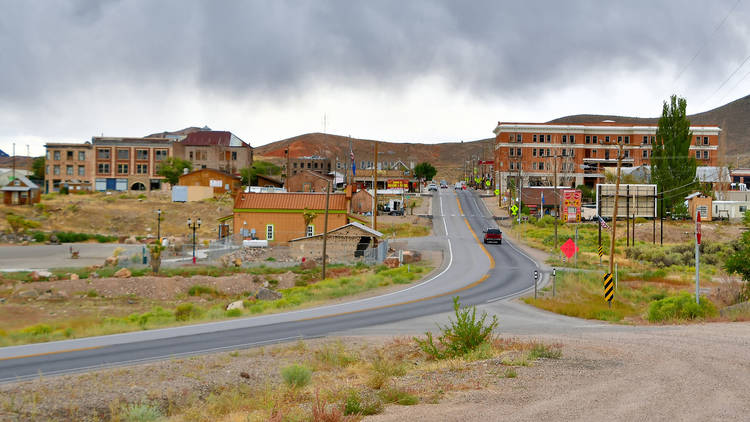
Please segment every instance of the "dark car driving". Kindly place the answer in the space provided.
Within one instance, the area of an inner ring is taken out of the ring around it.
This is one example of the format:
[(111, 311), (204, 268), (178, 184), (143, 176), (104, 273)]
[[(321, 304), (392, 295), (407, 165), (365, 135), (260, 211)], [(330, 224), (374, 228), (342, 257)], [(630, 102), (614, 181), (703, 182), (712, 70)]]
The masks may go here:
[(493, 228), (489, 228), (484, 231), (484, 242), (485, 244), (489, 243), (493, 243), (502, 244), (502, 232), (498, 229)]

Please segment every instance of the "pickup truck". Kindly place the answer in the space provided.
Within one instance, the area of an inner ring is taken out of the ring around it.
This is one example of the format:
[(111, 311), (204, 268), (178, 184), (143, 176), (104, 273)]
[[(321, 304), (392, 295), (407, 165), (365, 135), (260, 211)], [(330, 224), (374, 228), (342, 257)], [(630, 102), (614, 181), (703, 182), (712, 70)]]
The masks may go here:
[(498, 229), (490, 228), (483, 231), (484, 235), (484, 244), (493, 243), (502, 244), (502, 232)]

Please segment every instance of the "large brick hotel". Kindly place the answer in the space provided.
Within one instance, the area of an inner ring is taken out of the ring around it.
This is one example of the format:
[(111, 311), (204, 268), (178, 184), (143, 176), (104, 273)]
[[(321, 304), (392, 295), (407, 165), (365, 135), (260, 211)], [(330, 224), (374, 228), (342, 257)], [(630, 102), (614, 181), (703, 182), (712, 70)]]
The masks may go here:
[[(509, 180), (517, 180), (521, 176), (523, 186), (549, 186), (553, 185), (554, 156), (557, 156), (558, 186), (594, 185), (604, 182), (606, 167), (617, 167), (618, 141), (624, 144), (622, 167), (634, 167), (651, 164), (651, 146), (655, 142), (657, 126), (625, 124), (609, 121), (597, 123), (570, 124), (554, 123), (509, 123), (499, 122), (495, 129), (495, 167), (496, 187), (503, 192), (507, 192)], [(699, 165), (716, 166), (720, 128), (716, 126), (691, 126), (693, 137), (690, 148), (690, 156), (696, 157)]]

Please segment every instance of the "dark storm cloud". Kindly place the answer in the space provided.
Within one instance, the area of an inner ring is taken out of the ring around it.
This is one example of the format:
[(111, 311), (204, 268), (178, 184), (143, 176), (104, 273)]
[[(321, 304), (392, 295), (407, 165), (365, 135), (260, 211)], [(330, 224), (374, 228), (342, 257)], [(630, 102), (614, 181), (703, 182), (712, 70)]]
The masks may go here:
[[(15, 106), (50, 102), (71, 91), (85, 92), (93, 86), (159, 84), (181, 88), (186, 81), (197, 81), (199, 88), (237, 96), (251, 94), (291, 96), (320, 83), (398, 90), (421, 75), (440, 74), (455, 85), (484, 96), (533, 93), (546, 86), (584, 79), (591, 75), (635, 71), (678, 71), (690, 59), (735, 1), (714, 1), (472, 1), (341, 1), (55, 1), (5, 1), (0, 18), (0, 46), (2, 66), (0, 102)], [(744, 22), (748, 22), (748, 7), (741, 3), (680, 80), (709, 82), (717, 85), (748, 53)]]

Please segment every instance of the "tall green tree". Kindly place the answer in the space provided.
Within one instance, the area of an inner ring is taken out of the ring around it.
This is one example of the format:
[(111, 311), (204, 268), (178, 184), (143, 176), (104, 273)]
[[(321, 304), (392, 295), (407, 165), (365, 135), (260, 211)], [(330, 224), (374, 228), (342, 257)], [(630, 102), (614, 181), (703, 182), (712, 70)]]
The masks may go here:
[(668, 192), (665, 196), (664, 204), (667, 210), (671, 210), (676, 202), (681, 202), (686, 195), (696, 188), (696, 171), (697, 163), (695, 158), (688, 155), (693, 133), (690, 130), (690, 122), (686, 114), (686, 99), (672, 95), (669, 102), (663, 102), (663, 109), (656, 133), (656, 139), (652, 146), (652, 181), (657, 184), (659, 192)]
[(243, 185), (248, 185), (253, 186), (257, 185), (257, 175), (265, 175), (272, 176), (281, 174), (281, 167), (278, 166), (270, 162), (264, 161), (254, 161), (251, 167), (248, 167), (240, 169), (240, 173)]
[(167, 182), (173, 186), (178, 183), (179, 176), (183, 174), (184, 169), (192, 170), (192, 164), (190, 161), (181, 159), (176, 157), (168, 157), (159, 167), (157, 173), (161, 176), (165, 178)]
[(33, 160), (32, 165), (33, 176), (35, 179), (42, 180), (45, 178), (45, 157), (41, 156), (43, 157), (38, 157)]
[[(730, 274), (735, 273), (741, 276), (744, 282), (743, 286), (736, 301), (739, 302), (750, 300), (750, 230), (745, 230), (738, 241), (734, 252), (725, 260), (724, 269)], [(744, 224), (746, 228), (750, 229), (750, 210), (744, 214)]]
[(427, 162), (422, 162), (417, 164), (414, 169), (414, 173), (416, 177), (422, 180), (432, 180), (437, 173), (436, 168)]

